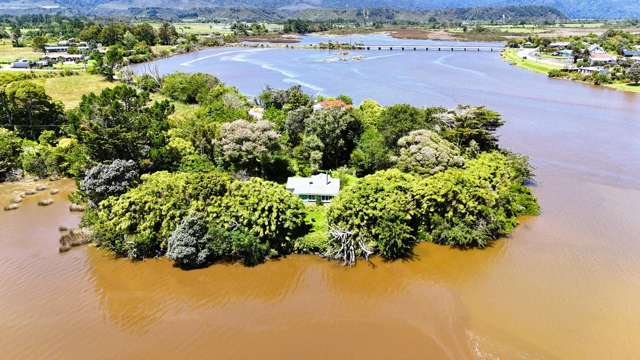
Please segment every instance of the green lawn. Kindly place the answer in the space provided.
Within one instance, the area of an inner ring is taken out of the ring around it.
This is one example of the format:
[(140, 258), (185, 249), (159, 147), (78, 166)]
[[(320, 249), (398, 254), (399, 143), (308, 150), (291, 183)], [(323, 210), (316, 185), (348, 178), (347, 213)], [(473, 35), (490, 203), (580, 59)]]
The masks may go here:
[(524, 59), (517, 55), (517, 49), (507, 49), (503, 51), (502, 56), (506, 61), (514, 65), (533, 71), (545, 74), (547, 74), (552, 70), (562, 68), (559, 66), (554, 66), (549, 64), (537, 62), (529, 59)]
[(308, 234), (301, 238), (296, 240), (295, 247), (297, 251), (304, 250), (311, 252), (323, 252), (325, 251), (328, 238), (328, 225), (326, 217), (328, 206), (318, 205), (307, 205), (307, 221), (312, 224), (312, 229)]
[(607, 84), (604, 86), (611, 88), (622, 91), (633, 92), (635, 92), (640, 93), (640, 84), (633, 84), (618, 82), (611, 84)]
[(44, 54), (36, 52), (30, 47), (14, 48), (9, 41), (0, 41), (0, 64), (8, 64), (20, 59), (37, 60)]
[(76, 107), (80, 102), (82, 95), (93, 92), (97, 93), (106, 88), (114, 86), (119, 83), (106, 81), (102, 76), (86, 74), (81, 75), (52, 77), (50, 78), (38, 78), (30, 80), (41, 85), (45, 88), (46, 93), (54, 99), (63, 103), (66, 109), (70, 109)]

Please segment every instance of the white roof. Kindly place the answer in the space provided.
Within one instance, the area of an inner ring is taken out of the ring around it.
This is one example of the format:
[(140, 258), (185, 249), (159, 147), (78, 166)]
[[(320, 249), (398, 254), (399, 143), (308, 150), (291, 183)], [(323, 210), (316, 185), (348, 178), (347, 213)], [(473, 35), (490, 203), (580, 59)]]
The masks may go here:
[(326, 174), (319, 174), (309, 177), (288, 177), (286, 188), (290, 191), (297, 195), (314, 195), (335, 196), (339, 193), (340, 187), (340, 179), (333, 178)]

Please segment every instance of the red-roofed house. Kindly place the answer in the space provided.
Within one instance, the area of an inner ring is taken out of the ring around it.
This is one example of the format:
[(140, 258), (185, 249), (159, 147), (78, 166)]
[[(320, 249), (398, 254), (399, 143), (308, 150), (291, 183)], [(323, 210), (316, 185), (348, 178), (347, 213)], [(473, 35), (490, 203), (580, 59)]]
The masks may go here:
[(339, 109), (343, 110), (352, 108), (352, 105), (348, 104), (342, 100), (338, 99), (333, 99), (335, 100), (325, 100), (317, 103), (313, 106), (313, 110), (315, 111), (331, 109)]

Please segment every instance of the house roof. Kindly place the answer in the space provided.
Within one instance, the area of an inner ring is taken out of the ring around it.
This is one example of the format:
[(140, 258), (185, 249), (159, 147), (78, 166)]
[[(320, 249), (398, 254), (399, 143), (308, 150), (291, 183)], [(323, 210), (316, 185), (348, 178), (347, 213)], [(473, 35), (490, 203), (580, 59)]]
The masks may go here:
[(622, 51), (624, 56), (630, 56), (628, 57), (636, 56), (640, 56), (640, 50), (635, 50), (623, 49)]
[(596, 54), (592, 54), (591, 57), (590, 57), (592, 61), (613, 61), (617, 60), (616, 57), (614, 57), (608, 54), (604, 53), (594, 53)]
[(319, 174), (309, 177), (288, 177), (286, 188), (290, 191), (297, 195), (314, 195), (335, 196), (339, 193), (340, 187), (340, 179), (333, 178), (327, 174)]
[(352, 108), (352, 105), (348, 104), (342, 100), (338, 99), (335, 99), (331, 100), (325, 100), (320, 102), (315, 105), (314, 104), (314, 108), (325, 109), (335, 108), (346, 109)]

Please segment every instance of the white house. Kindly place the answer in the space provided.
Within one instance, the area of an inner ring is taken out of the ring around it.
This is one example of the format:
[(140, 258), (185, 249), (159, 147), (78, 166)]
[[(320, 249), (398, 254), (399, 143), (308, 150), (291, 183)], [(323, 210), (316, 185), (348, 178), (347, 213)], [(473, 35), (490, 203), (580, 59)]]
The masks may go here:
[(333, 178), (327, 174), (319, 174), (309, 177), (289, 177), (286, 186), (287, 190), (299, 196), (304, 202), (313, 203), (320, 201), (323, 203), (329, 203), (334, 197), (338, 195), (340, 188), (340, 179)]

